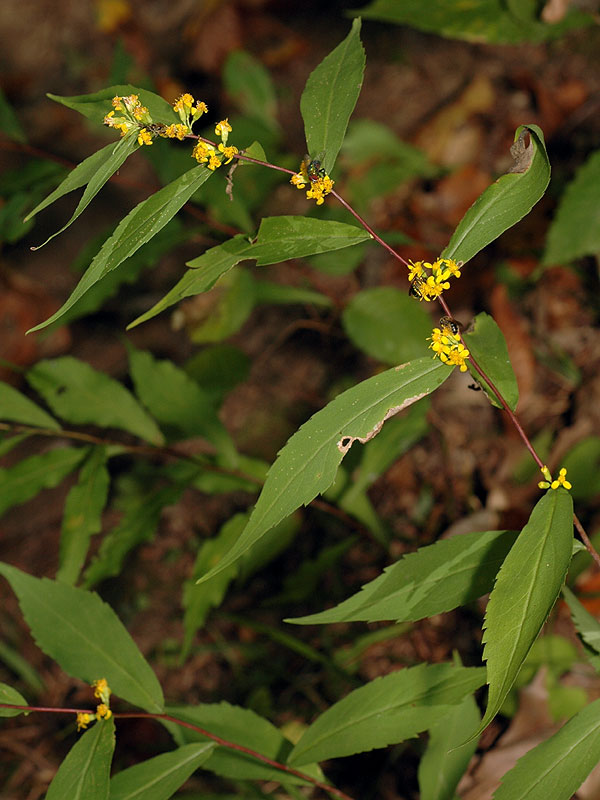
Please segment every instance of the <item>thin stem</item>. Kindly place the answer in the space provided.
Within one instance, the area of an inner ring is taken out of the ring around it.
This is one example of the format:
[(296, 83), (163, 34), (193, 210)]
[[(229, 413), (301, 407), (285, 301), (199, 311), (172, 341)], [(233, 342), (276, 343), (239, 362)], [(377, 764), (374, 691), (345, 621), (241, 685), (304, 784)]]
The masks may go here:
[[(258, 752), (239, 744), (229, 741), (198, 726), (184, 721), (167, 714), (158, 714), (139, 712), (131, 713), (113, 713), (114, 719), (154, 719), (168, 721), (191, 730), (208, 738), (223, 747), (240, 752), (272, 767), (306, 781), (342, 800), (353, 800), (353, 798), (336, 788), (322, 782), (304, 773), (289, 766), (276, 761)], [(31, 706), (0, 703), (0, 707), (30, 712), (37, 711), (52, 713), (73, 713), (78, 714), (85, 713), (92, 714), (96, 712), (88, 709), (71, 709)]]
[(334, 190), (329, 193), (334, 196), (357, 220), (378, 243), (382, 246), (395, 258), (407, 267), (410, 266), (407, 261), (403, 258), (389, 245), (371, 228), (361, 215), (356, 212), (345, 199)]

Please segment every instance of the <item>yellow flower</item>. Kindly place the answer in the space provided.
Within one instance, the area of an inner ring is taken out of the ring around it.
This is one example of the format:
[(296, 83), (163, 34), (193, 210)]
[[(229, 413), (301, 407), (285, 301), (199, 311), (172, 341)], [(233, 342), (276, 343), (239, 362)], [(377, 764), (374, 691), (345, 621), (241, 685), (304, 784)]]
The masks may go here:
[(146, 128), (142, 128), (139, 132), (138, 137), (138, 144), (143, 145), (151, 145), (153, 144), (151, 135)]
[(194, 99), (192, 95), (188, 93), (184, 93), (173, 103), (173, 107), (175, 111), (179, 113), (191, 110), (194, 103)]
[(290, 179), (290, 183), (291, 183), (299, 188), (303, 189), (306, 185), (308, 181), (303, 175), (299, 173), (295, 173)]
[(205, 163), (208, 159), (210, 154), (214, 152), (213, 148), (208, 146), (205, 142), (198, 141), (194, 147), (192, 152), (192, 156), (200, 163)]
[(227, 146), (221, 143), (218, 147), (218, 150), (223, 153), (226, 159), (224, 163), (227, 164), (231, 162), (233, 158), (239, 151), (235, 146)]
[(547, 466), (544, 466), (540, 469), (546, 480), (538, 482), (538, 487), (541, 489), (546, 489), (551, 488), (555, 490), (561, 486), (567, 490), (571, 490), (572, 485), (566, 478), (567, 471), (564, 467), (560, 469), (558, 479), (553, 480), (550, 472)]
[(181, 141), (183, 140), (190, 131), (187, 125), (181, 124), (172, 124), (166, 127), (163, 135), (168, 138), (176, 138)]
[(198, 101), (193, 111), (193, 120), (195, 121), (203, 114), (208, 112), (208, 108), (206, 104), (202, 101)]
[(84, 729), (88, 726), (90, 722), (94, 720), (95, 716), (88, 713), (78, 713), (76, 716), (77, 727), (77, 731)]
[(210, 155), (208, 160), (207, 167), (213, 171), (220, 167), (222, 163), (214, 151)]
[(314, 199), (317, 205), (323, 204), (325, 196), (329, 194), (332, 190), (335, 182), (326, 174), (319, 174), (318, 176), (309, 178), (306, 166), (306, 161), (302, 161), (299, 172), (292, 175), (290, 183), (300, 189), (304, 189), (309, 185), (306, 195), (307, 199)]
[(97, 706), (96, 711), (96, 719), (108, 719), (112, 716), (112, 712), (106, 704), (102, 703)]
[(232, 131), (232, 128), (228, 121), (228, 117), (216, 124), (215, 129), (215, 134), (218, 135), (223, 136), (224, 133), (228, 133)]
[(434, 357), (438, 357), (442, 362), (451, 366), (459, 366), (461, 372), (467, 371), (466, 359), (469, 357), (469, 352), (464, 346), (458, 337), (453, 335), (450, 329), (434, 328), (431, 335), (429, 348), (434, 351)]
[(91, 685), (94, 690), (94, 696), (99, 699), (104, 703), (108, 704), (111, 693), (111, 691), (106, 679), (102, 678), (94, 681)]

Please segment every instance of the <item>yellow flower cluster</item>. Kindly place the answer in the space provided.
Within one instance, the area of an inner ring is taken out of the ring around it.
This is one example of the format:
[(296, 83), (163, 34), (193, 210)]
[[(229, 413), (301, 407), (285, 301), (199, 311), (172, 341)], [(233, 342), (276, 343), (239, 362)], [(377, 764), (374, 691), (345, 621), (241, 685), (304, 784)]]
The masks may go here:
[(538, 482), (538, 487), (542, 489), (546, 489), (550, 488), (554, 490), (558, 489), (561, 486), (567, 490), (571, 490), (572, 485), (566, 478), (567, 471), (564, 467), (560, 469), (558, 479), (553, 480), (550, 472), (547, 466), (544, 466), (541, 470), (546, 480)]
[(232, 129), (227, 118), (217, 123), (215, 127), (215, 133), (221, 137), (221, 142), (216, 149), (212, 143), (203, 140), (199, 140), (195, 146), (192, 155), (199, 163), (204, 164), (211, 170), (215, 170), (220, 167), (223, 163), (229, 164), (239, 151), (235, 146), (227, 145), (228, 136)]
[(113, 110), (104, 117), (104, 124), (120, 131), (122, 137), (134, 132), (138, 132), (138, 141), (140, 145), (152, 145), (152, 138), (147, 126), (152, 125), (152, 119), (147, 108), (140, 103), (138, 95), (123, 96), (115, 96), (112, 101)]
[[(186, 133), (191, 132), (192, 125), (205, 113), (208, 111), (207, 105), (202, 101), (196, 102), (192, 95), (188, 93), (183, 93), (173, 104), (173, 108), (177, 113), (181, 121), (181, 125), (186, 129)], [(181, 126), (168, 126), (172, 128), (178, 128)], [(177, 138), (184, 138), (177, 135)], [(176, 138), (174, 136), (169, 138)]]
[(459, 278), (461, 274), (460, 268), (462, 264), (451, 259), (441, 258), (432, 263), (420, 261), (409, 263), (409, 280), (411, 284), (410, 294), (415, 298), (428, 302), (440, 296), (444, 290), (450, 287), (449, 278), (454, 277)]
[(430, 338), (431, 342), (429, 346), (434, 352), (434, 357), (439, 357), (442, 362), (452, 366), (459, 366), (460, 371), (465, 372), (467, 369), (466, 361), (469, 356), (469, 350), (461, 343), (458, 323), (449, 317), (443, 317), (440, 321), (440, 328), (434, 328)]
[[(312, 170), (309, 175), (306, 160), (301, 163), (299, 172), (291, 176), (290, 183), (299, 189), (303, 190), (309, 185), (306, 195), (307, 199), (314, 199), (317, 205), (323, 204), (325, 196), (329, 194), (332, 190), (335, 182), (322, 170)], [(319, 162), (312, 162), (318, 165)]]
[(109, 706), (109, 702), (111, 691), (105, 678), (94, 681), (91, 685), (94, 690), (94, 696), (101, 701), (97, 706), (95, 714), (91, 714), (86, 712), (81, 712), (76, 715), (77, 731), (83, 730), (93, 721), (97, 719), (108, 719), (112, 716), (112, 712)]

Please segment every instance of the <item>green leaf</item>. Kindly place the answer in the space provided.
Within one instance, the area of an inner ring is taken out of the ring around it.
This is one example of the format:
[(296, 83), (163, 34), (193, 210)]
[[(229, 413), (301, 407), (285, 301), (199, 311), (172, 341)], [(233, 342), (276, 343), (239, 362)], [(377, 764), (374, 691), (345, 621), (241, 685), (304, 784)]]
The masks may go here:
[(8, 384), (0, 381), (0, 419), (27, 425), (31, 425), (52, 430), (60, 430), (60, 424), (31, 400), (16, 389)]
[(155, 359), (149, 352), (135, 349), (132, 345), (128, 344), (130, 371), (137, 395), (156, 420), (176, 431), (180, 436), (187, 437), (201, 436), (211, 442), (226, 455), (229, 462), (235, 462), (235, 448), (229, 435), (218, 417), (210, 398), (197, 383), (171, 361)]
[[(27, 700), (17, 691), (12, 687), (4, 683), (0, 683), (0, 704), (3, 703), (15, 705), (22, 705), (27, 706), (28, 704)], [(21, 710), (5, 708), (0, 707), (0, 718), (5, 718), (17, 716), (28, 713)]]
[(114, 694), (131, 703), (152, 712), (161, 712), (163, 707), (162, 691), (155, 675), (125, 628), (114, 612), (97, 594), (44, 578), (38, 579), (0, 561), (0, 572), (9, 582), (19, 601), (20, 608), (37, 644), (46, 654), (55, 659), (67, 674), (89, 683), (105, 677)]
[(371, 238), (364, 229), (344, 223), (298, 216), (281, 216), (263, 219), (254, 243), (240, 234), (222, 244), (212, 248), (186, 265), (191, 268), (175, 286), (154, 306), (129, 325), (128, 329), (146, 321), (182, 299), (207, 291), (212, 288), (219, 278), (243, 260), (254, 259), (259, 267), (291, 259), (348, 247)]
[(432, 665), (424, 664), (404, 669), (376, 679), (350, 693), (318, 717), (305, 732), (290, 754), (287, 763), (294, 766), (367, 751), (411, 738), (441, 720), (457, 704), (485, 682), (484, 668), (467, 668), (445, 663)]
[(168, 800), (193, 773), (200, 766), (212, 755), (215, 745), (211, 742), (204, 744), (191, 744), (185, 745), (171, 752), (164, 753), (141, 763), (128, 768), (114, 775), (110, 782), (110, 793), (109, 800)]
[(92, 728), (84, 733), (71, 749), (60, 766), (46, 794), (46, 800), (109, 800), (109, 790), (110, 769), (115, 743), (115, 729), (113, 718), (96, 722)]
[(109, 484), (109, 475), (106, 466), (107, 453), (105, 447), (95, 447), (81, 469), (78, 483), (72, 487), (66, 499), (61, 531), (60, 550), (60, 564), (56, 578), (70, 584), (75, 584), (85, 560), (91, 536), (101, 530), (101, 515), (107, 499)]
[(248, 319), (255, 304), (255, 282), (249, 271), (241, 268), (234, 268), (220, 278), (217, 284), (206, 299), (206, 308), (205, 313), (197, 322), (189, 321), (188, 326), (191, 340), (196, 344), (211, 343), (225, 340), (238, 331)]
[(117, 172), (124, 162), (139, 146), (136, 135), (130, 135), (102, 149), (86, 159), (73, 170), (57, 188), (26, 217), (26, 221), (59, 198), (73, 190), (87, 184), (86, 188), (76, 208), (71, 217), (65, 225), (49, 237), (40, 245), (31, 249), (38, 250), (70, 226), (81, 214), (110, 178)]
[(70, 356), (64, 356), (59, 358), (40, 361), (26, 373), (27, 380), (34, 389), (38, 391), (56, 414), (70, 422), (78, 424), (85, 423), (124, 430), (156, 445), (164, 444), (164, 438), (153, 419), (148, 415), (125, 387), (105, 374), (95, 370), (89, 365)]
[(278, 127), (276, 118), (277, 108), (276, 93), (270, 74), (260, 61), (247, 52), (240, 50), (236, 50), (229, 53), (223, 69), (223, 79), (226, 90), (242, 113), (250, 117), (255, 117), (273, 127)]
[[(283, 764), (292, 745), (274, 725), (251, 710), (222, 702), (194, 706), (167, 707), (166, 713), (178, 719), (200, 727), (220, 737), (256, 751)], [(303, 780), (257, 760), (251, 756), (239, 751), (218, 747), (203, 767), (219, 775), (238, 780), (284, 780), (292, 784), (307, 784)], [(176, 727), (171, 723), (165, 723), (169, 730), (177, 732), (177, 737), (186, 742), (207, 742), (207, 737), (188, 729)], [(303, 772), (322, 779), (320, 769), (315, 765), (303, 768)]]
[(112, 235), (105, 243), (63, 306), (44, 322), (32, 328), (29, 332), (39, 330), (58, 320), (93, 286), (110, 271), (115, 269), (165, 226), (200, 187), (213, 173), (201, 165), (190, 170), (137, 205), (119, 224)]
[(402, 557), (398, 562), (386, 568), (383, 574), (362, 587), (360, 591), (335, 607), (316, 614), (285, 620), (297, 624), (325, 624), (343, 621), (414, 621), (453, 609), (476, 599), (491, 590), (496, 575), (517, 537), (515, 531), (487, 531), (460, 535), (420, 548), (416, 552)]
[(596, 670), (600, 670), (600, 624), (596, 618), (590, 613), (570, 590), (566, 585), (562, 590), (564, 598), (570, 610), (574, 625), (585, 646), (588, 659), (592, 664)]
[(0, 495), (0, 515), (13, 506), (21, 504), (35, 496), (43, 489), (57, 487), (63, 479), (75, 469), (83, 459), (88, 451), (84, 448), (68, 448), (62, 447), (51, 451), (24, 459), (12, 467), (6, 469), (0, 468), (0, 484), (2, 488)]
[(113, 109), (112, 102), (113, 97), (117, 96), (138, 95), (141, 104), (148, 109), (154, 123), (160, 122), (167, 124), (176, 123), (180, 121), (172, 106), (165, 100), (153, 92), (128, 84), (112, 85), (94, 93), (76, 96), (60, 96), (48, 93), (49, 98), (80, 113), (89, 119), (99, 124), (103, 124), (104, 117)]
[(7, 138), (20, 143), (26, 143), (26, 136), (24, 131), (15, 112), (5, 96), (4, 92), (0, 89), (0, 130)]
[(540, 630), (552, 608), (563, 584), (572, 553), (573, 531), (573, 500), (565, 489), (549, 491), (538, 501), (527, 523), (501, 566), (486, 610), (484, 640), (484, 658), (487, 663), (489, 689), (487, 709), (479, 731), (484, 729), (499, 710)]
[[(518, 403), (519, 393), (517, 381), (510, 361), (505, 339), (500, 328), (491, 316), (483, 311), (475, 317), (473, 324), (473, 330), (463, 335), (466, 345), (473, 356), (489, 377), (503, 396), (510, 408), (514, 411)], [(482, 387), (493, 405), (498, 408), (502, 407), (496, 396), (487, 383), (472, 367), (467, 360), (467, 365), (471, 374)]]
[(342, 317), (343, 326), (348, 336), (355, 345), (371, 356), (389, 365), (403, 363), (412, 357), (428, 354), (427, 337), (431, 335), (431, 321), (429, 316), (407, 293), (391, 287), (379, 287), (362, 291), (355, 295), (344, 311)]
[(327, 173), (331, 172), (344, 139), (348, 122), (356, 104), (362, 84), (365, 62), (365, 54), (360, 39), (361, 19), (355, 19), (349, 34), (315, 69), (309, 77), (301, 97), (300, 108), (304, 123), (306, 139), (309, 152), (313, 158), (323, 152), (322, 165)]
[[(511, 170), (486, 189), (466, 212), (440, 257), (467, 262), (482, 249), (525, 216), (544, 194), (550, 179), (550, 166), (541, 129), (535, 124), (519, 126), (515, 133), (515, 142), (511, 149), (515, 162)], [(530, 140), (529, 145), (524, 144), (528, 134)]]
[(586, 255), (596, 255), (600, 250), (600, 150), (597, 150), (579, 169), (575, 177), (568, 185), (562, 196), (555, 216), (549, 229), (546, 247), (542, 263), (547, 266), (554, 264), (564, 264)]
[(517, 797), (521, 800), (568, 800), (575, 795), (585, 779), (600, 759), (600, 700), (595, 700), (571, 719), (556, 733), (520, 758), (516, 765), (502, 778), (502, 784), (494, 794), (494, 800), (513, 800)]
[(478, 726), (480, 721), (480, 713), (473, 695), (467, 695), (461, 703), (453, 707), (451, 711), (431, 728), (429, 742), (419, 765), (418, 776), (420, 791), (420, 800), (454, 800), (456, 788), (478, 746), (476, 739), (456, 748), (456, 742), (465, 741)]
[(204, 580), (231, 564), (258, 541), (268, 530), (302, 505), (309, 503), (333, 483), (339, 465), (354, 441), (367, 442), (377, 434), (385, 421), (436, 389), (449, 377), (451, 370), (430, 358), (422, 358), (372, 377), (338, 396), (327, 406), (316, 414), (295, 433), (282, 450), (269, 471), (265, 485), (246, 528), (230, 552)]
[(293, 304), (304, 305), (309, 304), (324, 307), (330, 307), (332, 303), (331, 299), (320, 292), (300, 287), (286, 285), (273, 282), (254, 279), (254, 296), (256, 304)]
[[(402, 25), (407, 25), (443, 36), (477, 42), (502, 43), (539, 42), (561, 36), (570, 29), (590, 25), (592, 21), (591, 15), (571, 10), (559, 23), (547, 24), (537, 20), (538, 3), (529, 4), (526, 11), (522, 9), (523, 0), (506, 3), (501, 0), (470, 0), (467, 4), (462, 0), (430, 0), (425, 4), (420, 0), (374, 0), (368, 7), (351, 12), (366, 18)], [(521, 7), (521, 12), (518, 16), (511, 12), (516, 7)]]
[(152, 488), (149, 492), (135, 498), (130, 502), (120, 523), (103, 538), (98, 552), (85, 572), (83, 584), (87, 589), (107, 578), (120, 574), (125, 558), (131, 550), (139, 544), (150, 540), (154, 535), (164, 508), (177, 502), (183, 490), (183, 486), (170, 486), (160, 489)]

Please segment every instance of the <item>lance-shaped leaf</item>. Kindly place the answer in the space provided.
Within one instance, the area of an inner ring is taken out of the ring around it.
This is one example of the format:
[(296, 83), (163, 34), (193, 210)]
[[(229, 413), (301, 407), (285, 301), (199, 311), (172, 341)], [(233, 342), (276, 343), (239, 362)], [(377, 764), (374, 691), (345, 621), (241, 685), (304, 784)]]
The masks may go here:
[(334, 481), (338, 466), (354, 442), (358, 441), (364, 444), (378, 433), (385, 421), (436, 389), (445, 381), (451, 372), (446, 366), (430, 358), (421, 358), (374, 376), (341, 394), (304, 424), (289, 440), (270, 469), (263, 489), (246, 528), (230, 552), (204, 579), (227, 567), (251, 547), (272, 527), (302, 505), (309, 503), (319, 494), (327, 490)]
[(501, 785), (494, 794), (494, 800), (542, 800), (568, 800), (573, 797), (587, 776), (600, 760), (600, 700), (595, 700), (568, 721), (558, 732), (524, 755), (510, 771), (503, 776)]
[(124, 430), (156, 445), (164, 444), (164, 438), (157, 425), (125, 387), (105, 374), (94, 369), (89, 365), (70, 356), (39, 361), (26, 375), (28, 381), (43, 397), (57, 415), (75, 424), (87, 423)]
[(63, 306), (47, 320), (32, 328), (30, 332), (41, 329), (61, 318), (65, 312), (105, 275), (116, 268), (164, 227), (209, 177), (214, 173), (203, 166), (196, 166), (136, 206), (119, 224), (112, 235), (105, 243)]
[(572, 498), (566, 490), (559, 488), (547, 492), (536, 505), (527, 523), (500, 568), (486, 611), (484, 641), (484, 658), (487, 663), (489, 689), (487, 709), (479, 732), (484, 729), (499, 710), (540, 630), (552, 608), (563, 584), (572, 553), (573, 533), (573, 509)]
[(31, 400), (9, 384), (0, 381), (0, 420), (7, 420), (27, 425), (31, 425), (52, 430), (60, 430), (60, 424)]
[(76, 582), (87, 553), (91, 536), (101, 530), (101, 514), (106, 502), (109, 484), (109, 475), (106, 466), (107, 453), (105, 447), (95, 447), (81, 469), (78, 482), (69, 492), (66, 500), (62, 524), (60, 546), (60, 564), (56, 578), (71, 584)]
[[(281, 763), (285, 763), (286, 758), (292, 747), (288, 739), (270, 722), (251, 710), (222, 702), (195, 706), (167, 707), (166, 713), (180, 720), (188, 722), (224, 739), (246, 747)], [(203, 767), (222, 776), (237, 780), (283, 780), (292, 784), (307, 784), (303, 779), (286, 773), (243, 752), (219, 746), (213, 753)], [(207, 738), (201, 733), (166, 722), (166, 726), (173, 734), (175, 739), (184, 742), (206, 742)], [(323, 779), (318, 765), (303, 767), (302, 772), (318, 779)]]
[[(482, 249), (525, 216), (544, 194), (550, 179), (550, 165), (546, 151), (543, 134), (538, 125), (519, 126), (515, 134), (515, 142), (510, 150), (516, 161), (511, 170), (486, 189), (467, 211), (454, 232), (441, 257), (467, 262)], [(525, 143), (529, 136), (529, 144)]]
[(210, 757), (215, 746), (213, 742), (198, 744), (194, 743), (182, 746), (171, 752), (164, 753), (120, 772), (113, 776), (110, 782), (110, 800), (169, 800), (185, 781)]
[[(517, 381), (510, 361), (505, 340), (501, 330), (491, 316), (483, 312), (475, 317), (472, 332), (463, 334), (466, 345), (473, 356), (489, 377), (505, 399), (509, 407), (514, 411), (518, 402), (519, 394)], [(488, 396), (492, 404), (498, 408), (502, 407), (494, 393), (489, 386), (471, 366), (468, 360), (467, 365), (472, 375), (482, 387)]]
[(583, 643), (585, 651), (590, 662), (597, 671), (600, 671), (600, 623), (582, 604), (568, 587), (564, 586), (562, 590), (564, 598), (568, 605), (570, 610), (574, 625)]
[(176, 431), (180, 437), (202, 436), (211, 442), (225, 455), (230, 463), (235, 463), (235, 448), (230, 436), (219, 419), (208, 394), (188, 375), (169, 360), (157, 360), (148, 352), (139, 350), (128, 344), (130, 370), (138, 397), (158, 421)]
[(478, 744), (476, 738), (456, 748), (456, 743), (467, 739), (480, 723), (480, 713), (474, 697), (470, 694), (458, 705), (454, 706), (448, 714), (442, 718), (431, 728), (427, 747), (419, 765), (418, 774), (420, 793), (420, 800), (454, 800), (456, 787), (465, 772)]
[(180, 300), (210, 290), (219, 278), (243, 260), (254, 259), (260, 267), (293, 258), (299, 258), (349, 247), (370, 238), (370, 234), (356, 226), (343, 223), (297, 216), (263, 218), (255, 242), (241, 235), (236, 236), (222, 244), (212, 248), (186, 265), (191, 268), (169, 292), (153, 307), (131, 323), (128, 329), (146, 321)]
[(32, 498), (43, 489), (58, 486), (61, 481), (76, 468), (88, 452), (86, 448), (61, 447), (39, 455), (29, 457), (6, 469), (0, 468), (0, 485), (3, 489), (0, 493), (0, 515), (13, 506), (21, 504)]
[(294, 766), (367, 751), (411, 738), (440, 720), (457, 704), (485, 682), (484, 668), (467, 668), (447, 664), (424, 664), (404, 669), (374, 680), (362, 687), (353, 691), (318, 717), (305, 732), (288, 758), (288, 763)]
[(163, 705), (162, 690), (154, 673), (114, 611), (96, 594), (56, 581), (35, 578), (10, 565), (0, 562), (0, 574), (6, 578), (17, 596), (22, 613), (39, 647), (48, 655), (56, 660), (65, 672), (90, 684), (100, 678), (106, 678), (114, 694), (151, 712), (161, 712)]
[(419, 549), (414, 553), (407, 555), (385, 570), (383, 574), (362, 587), (360, 591), (335, 607), (319, 613), (285, 621), (299, 624), (325, 624), (344, 621), (413, 621), (447, 611), (474, 600), (491, 590), (495, 577), (517, 536), (515, 531), (489, 531), (459, 535)]
[(109, 800), (110, 769), (115, 743), (115, 732), (114, 719), (97, 721), (92, 728), (84, 733), (71, 749), (62, 763), (51, 784), (46, 795), (46, 800), (65, 800), (69, 798), (77, 800)]
[(165, 124), (176, 123), (180, 121), (172, 106), (160, 96), (153, 92), (128, 84), (121, 84), (111, 86), (90, 94), (75, 96), (60, 96), (48, 93), (48, 97), (57, 102), (80, 113), (92, 121), (102, 124), (106, 114), (113, 110), (112, 99), (116, 96), (126, 96), (134, 94), (138, 96), (141, 104), (147, 108), (154, 122), (161, 122)]
[(117, 172), (129, 155), (135, 151), (139, 146), (136, 135), (130, 135), (101, 149), (76, 167), (59, 186), (26, 217), (26, 221), (59, 198), (80, 186), (87, 184), (86, 188), (73, 214), (65, 225), (49, 237), (40, 245), (32, 249), (39, 249), (70, 226), (81, 214), (113, 174)]
[(361, 24), (359, 19), (355, 19), (349, 34), (319, 65), (309, 76), (301, 98), (300, 107), (304, 123), (307, 144), (310, 155), (314, 158), (323, 152), (322, 165), (327, 173), (331, 172), (344, 138), (349, 119), (354, 109), (362, 85), (365, 62), (365, 54), (359, 37)]
[(539, 5), (520, 0), (483, 0), (428, 0), (427, 4), (419, 0), (374, 0), (367, 7), (352, 12), (365, 18), (403, 25), (407, 25), (443, 36), (471, 41), (497, 43), (539, 42), (560, 36), (570, 29), (592, 24), (592, 16), (575, 9), (569, 10), (561, 20), (551, 23), (545, 23), (539, 20)]

